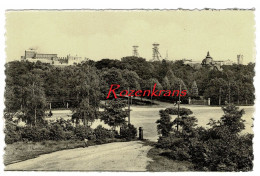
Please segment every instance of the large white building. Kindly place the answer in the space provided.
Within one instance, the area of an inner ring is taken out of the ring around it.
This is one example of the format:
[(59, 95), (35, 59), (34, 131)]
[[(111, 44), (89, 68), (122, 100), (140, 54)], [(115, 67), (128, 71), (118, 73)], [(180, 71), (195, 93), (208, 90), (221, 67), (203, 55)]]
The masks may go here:
[(39, 53), (34, 49), (28, 49), (30, 50), (25, 50), (25, 55), (23, 56), (21, 56), (21, 60), (26, 60), (30, 62), (35, 62), (39, 61), (43, 63), (48, 63), (52, 65), (61, 66), (71, 65), (78, 64), (86, 60), (85, 58), (80, 57), (76, 55), (77, 56), (71, 56), (70, 54), (65, 57), (58, 57), (58, 55), (56, 54), (45, 54)]
[[(207, 67), (207, 66), (211, 68), (212, 69), (216, 69), (221, 71), (222, 70), (222, 66), (225, 65), (233, 65), (234, 63), (233, 61), (229, 59), (225, 60), (213, 60), (213, 58), (211, 57), (209, 52), (208, 51), (206, 57), (201, 61), (203, 62), (198, 61), (194, 61), (191, 59), (182, 59), (183, 63), (189, 65), (194, 68)], [(242, 59), (240, 55), (236, 57), (238, 57), (238, 63), (240, 63), (241, 65)]]

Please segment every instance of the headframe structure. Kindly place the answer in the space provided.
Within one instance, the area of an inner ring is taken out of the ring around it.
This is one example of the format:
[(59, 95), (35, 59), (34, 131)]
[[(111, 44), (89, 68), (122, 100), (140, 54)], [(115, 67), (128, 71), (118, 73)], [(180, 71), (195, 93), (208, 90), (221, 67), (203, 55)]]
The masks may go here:
[(139, 57), (138, 48), (140, 46), (134, 45), (133, 48), (133, 56), (135, 57)]
[(161, 59), (162, 57), (159, 51), (159, 45), (161, 44), (155, 43), (151, 44), (153, 45), (152, 51), (153, 49), (152, 61), (160, 61), (160, 57)]

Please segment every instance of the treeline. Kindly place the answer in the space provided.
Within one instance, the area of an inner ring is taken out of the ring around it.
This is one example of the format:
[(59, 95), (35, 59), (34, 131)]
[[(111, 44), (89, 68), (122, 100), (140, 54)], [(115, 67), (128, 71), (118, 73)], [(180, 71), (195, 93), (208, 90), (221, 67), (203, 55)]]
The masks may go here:
[[(226, 102), (241, 104), (253, 104), (254, 100), (254, 88), (253, 84), (254, 70), (254, 64), (242, 65), (223, 66), (223, 71), (213, 70), (209, 68), (205, 67), (199, 69), (195, 69), (188, 65), (184, 65), (182, 61), (175, 61), (177, 62), (163, 60), (162, 62), (157, 61), (153, 62), (147, 62), (144, 58), (130, 57), (125, 57), (120, 60), (103, 59), (99, 61), (95, 62), (91, 60), (78, 65), (61, 68), (38, 62), (37, 63), (23, 62), (10, 62), (6, 64), (6, 107), (10, 110), (16, 110), (25, 106), (28, 89), (32, 89), (28, 92), (31, 94), (32, 90), (37, 90), (34, 95), (42, 96), (44, 94), (47, 100), (54, 102), (62, 102), (65, 108), (67, 101), (70, 106), (77, 107), (81, 99), (85, 97), (89, 94), (89, 98), (92, 99), (91, 103), (95, 108), (101, 99), (105, 99), (111, 84), (120, 84), (122, 90), (128, 88), (137, 90), (141, 89), (145, 90), (149, 89), (157, 82), (157, 89), (172, 90), (179, 89), (179, 84), (184, 89), (188, 89), (188, 95), (195, 98), (199, 96), (204, 96), (204, 98), (211, 98), (213, 104), (223, 104)], [(175, 100), (174, 97), (166, 97), (162, 96), (157, 98), (163, 100)]]
[[(15, 112), (20, 111), (27, 114), (26, 123), (31, 124), (41, 123), (42, 118), (46, 109), (50, 106), (49, 102), (52, 102), (52, 108), (59, 107), (69, 107), (75, 112), (82, 113), (79, 107), (85, 107), (86, 111), (95, 118), (97, 117), (97, 110), (99, 107), (100, 101), (105, 99), (108, 93), (111, 84), (120, 84), (120, 89), (149, 90), (156, 82), (158, 90), (177, 90), (181, 87), (182, 90), (187, 89), (187, 96), (182, 99), (182, 103), (188, 103), (188, 97), (197, 98), (204, 95), (204, 98), (211, 98), (211, 103), (218, 105), (226, 102), (240, 104), (254, 104), (254, 88), (253, 84), (254, 70), (254, 64), (242, 65), (223, 66), (223, 71), (214, 70), (204, 67), (197, 69), (185, 64), (181, 61), (176, 62), (163, 60), (162, 62), (157, 61), (153, 62), (146, 61), (144, 58), (132, 57), (125, 57), (120, 60), (104, 59), (95, 62), (90, 60), (81, 64), (64, 67), (57, 67), (47, 64), (39, 62), (33, 63), (25, 61), (16, 61), (7, 63), (5, 72), (6, 76), (5, 103), (6, 107), (5, 112)], [(178, 97), (167, 97), (162, 95), (159, 97), (153, 97), (153, 99), (158, 99), (164, 101), (177, 101)]]
[[(254, 70), (255, 64), (251, 63), (247, 65), (239, 65), (235, 64), (222, 66), (222, 71), (216, 70), (209, 67), (201, 67), (200, 69), (196, 69), (180, 61), (175, 62), (171, 61), (162, 60), (162, 62), (156, 61), (152, 62), (148, 62), (143, 58), (129, 57), (125, 57), (120, 60), (122, 61), (116, 60), (104, 59), (100, 61), (97, 61), (95, 65), (99, 70), (115, 68), (119, 70), (125, 70), (125, 69), (136, 72), (140, 79), (139, 84), (142, 89), (149, 88), (149, 81), (156, 83), (161, 87), (159, 88), (166, 90), (170, 89), (174, 90), (179, 89), (179, 85), (181, 84), (182, 89), (187, 89), (188, 93), (187, 97), (198, 98), (202, 96), (206, 99), (211, 97), (211, 103), (217, 105), (221, 104), (222, 106), (225, 102), (239, 104), (253, 104), (255, 98), (254, 93), (253, 78), (255, 73)], [(162, 96), (157, 98), (162, 100), (171, 101), (178, 100), (175, 98)], [(187, 99), (185, 99), (181, 102), (187, 103)]]

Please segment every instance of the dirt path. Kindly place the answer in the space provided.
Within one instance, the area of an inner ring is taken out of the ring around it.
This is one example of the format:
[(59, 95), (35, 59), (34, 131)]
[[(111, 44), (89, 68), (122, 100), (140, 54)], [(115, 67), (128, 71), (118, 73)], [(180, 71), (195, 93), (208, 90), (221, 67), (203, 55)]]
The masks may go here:
[(146, 166), (150, 160), (147, 156), (147, 153), (151, 147), (149, 146), (145, 146), (139, 141), (133, 141), (131, 142), (120, 142), (101, 145), (93, 146), (86, 148), (82, 148), (67, 150), (60, 151), (49, 154), (42, 155), (36, 158), (13, 164), (6, 166), (5, 170), (40, 170), (71, 171), (75, 170), (82, 171), (146, 171)]

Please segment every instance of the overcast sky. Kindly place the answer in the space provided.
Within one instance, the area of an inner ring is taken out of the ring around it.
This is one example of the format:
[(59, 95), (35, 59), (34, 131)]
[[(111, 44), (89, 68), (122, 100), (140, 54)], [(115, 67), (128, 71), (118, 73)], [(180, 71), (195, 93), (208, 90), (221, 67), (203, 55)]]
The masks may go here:
[(6, 11), (6, 45), (7, 61), (18, 60), (24, 54), (24, 50), (30, 48), (37, 48), (39, 53), (56, 54), (61, 57), (71, 54), (89, 58), (95, 60), (99, 60), (104, 58), (119, 59), (122, 57), (132, 55), (132, 45), (139, 45), (139, 55), (149, 60), (152, 58), (152, 43), (156, 42), (160, 44), (159, 50), (163, 58), (168, 50), (168, 59), (173, 60), (185, 58), (192, 59), (198, 61), (204, 59), (208, 50), (214, 60), (224, 60), (228, 59), (236, 61), (237, 54), (244, 54), (244, 63), (254, 62), (255, 58), (255, 46), (254, 42), (255, 34), (254, 11), (211, 11), (149, 11)]

